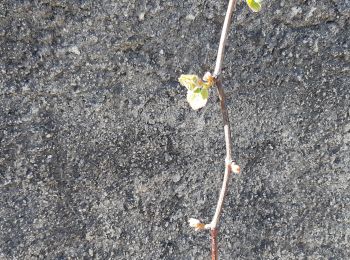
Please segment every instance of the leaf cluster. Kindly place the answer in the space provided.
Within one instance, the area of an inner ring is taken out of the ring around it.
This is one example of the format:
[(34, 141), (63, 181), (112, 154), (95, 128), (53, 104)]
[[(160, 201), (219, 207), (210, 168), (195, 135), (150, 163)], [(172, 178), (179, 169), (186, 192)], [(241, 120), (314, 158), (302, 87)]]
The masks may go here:
[(190, 105), (192, 109), (197, 110), (205, 106), (207, 102), (209, 95), (209, 89), (213, 86), (215, 81), (211, 74), (208, 72), (204, 75), (203, 79), (201, 79), (196, 75), (181, 75), (179, 79), (178, 79), (181, 85), (185, 86), (187, 89), (187, 100)]

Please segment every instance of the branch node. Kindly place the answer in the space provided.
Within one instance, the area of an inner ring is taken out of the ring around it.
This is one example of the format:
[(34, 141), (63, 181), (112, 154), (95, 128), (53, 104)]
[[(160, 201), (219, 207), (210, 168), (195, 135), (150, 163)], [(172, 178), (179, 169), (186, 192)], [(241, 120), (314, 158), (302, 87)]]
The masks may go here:
[(231, 161), (233, 160), (229, 158), (225, 158), (225, 165), (228, 166), (226, 165), (230, 165), (235, 162)]

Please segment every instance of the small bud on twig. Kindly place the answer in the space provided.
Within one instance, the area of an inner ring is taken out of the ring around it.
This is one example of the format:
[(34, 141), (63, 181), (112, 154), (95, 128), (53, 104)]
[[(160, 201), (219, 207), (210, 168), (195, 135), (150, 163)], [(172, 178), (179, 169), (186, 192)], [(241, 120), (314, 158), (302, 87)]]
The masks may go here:
[(236, 162), (232, 162), (231, 165), (231, 171), (234, 173), (239, 174), (240, 172), (240, 166), (236, 164), (234, 163)]
[(190, 226), (195, 228), (196, 231), (207, 229), (210, 229), (211, 225), (209, 224), (200, 223), (202, 222), (199, 220), (194, 218), (190, 218), (188, 221)]

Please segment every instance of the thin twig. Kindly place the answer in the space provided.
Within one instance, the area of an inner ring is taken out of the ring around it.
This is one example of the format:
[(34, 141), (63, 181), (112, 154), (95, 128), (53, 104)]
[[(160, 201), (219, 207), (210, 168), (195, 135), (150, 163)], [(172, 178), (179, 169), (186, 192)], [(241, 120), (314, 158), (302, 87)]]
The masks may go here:
[(223, 88), (220, 80), (216, 80), (216, 84), (220, 100), (220, 104), (223, 117), (226, 149), (225, 167), (225, 171), (222, 186), (217, 204), (216, 209), (214, 216), (210, 225), (211, 231), (211, 237), (212, 243), (211, 241), (212, 260), (218, 260), (217, 240), (218, 230), (218, 225), (219, 221), (222, 211), (223, 207), (224, 199), (226, 195), (230, 177), (232, 171), (231, 166), (232, 162), (231, 147), (231, 142), (232, 144), (231, 138), (230, 125), (228, 113), (225, 103), (225, 96)]
[(211, 254), (212, 260), (217, 260), (218, 258), (218, 252), (217, 239), (216, 239), (217, 237), (218, 229), (214, 229), (212, 230), (211, 231), (211, 249), (212, 247)]
[(227, 189), (229, 178), (231, 173), (231, 169), (232, 157), (231, 152), (232, 146), (230, 126), (228, 111), (225, 104), (225, 96), (223, 88), (220, 80), (216, 80), (216, 84), (220, 100), (220, 104), (223, 117), (224, 127), (225, 139), (226, 151), (225, 166), (225, 170), (224, 177), (217, 205), (215, 213), (211, 223), (211, 229), (215, 229), (217, 227), (222, 210), (224, 199)]
[(216, 78), (220, 75), (223, 61), (224, 57), (225, 43), (226, 45), (227, 36), (229, 29), (229, 27), (231, 23), (233, 11), (236, 9), (237, 0), (230, 0), (229, 3), (226, 14), (222, 30), (219, 46), (218, 51), (215, 68), (214, 71), (214, 77)]
[(221, 73), (222, 65), (224, 57), (224, 53), (229, 27), (232, 17), (233, 12), (236, 8), (237, 0), (230, 0), (227, 10), (224, 22), (219, 45), (215, 69), (214, 72), (214, 76), (216, 80), (216, 84), (220, 101), (220, 105), (223, 117), (225, 140), (226, 150), (225, 167), (225, 171), (222, 186), (217, 204), (216, 210), (214, 216), (210, 225), (211, 229), (211, 254), (212, 260), (217, 260), (218, 258), (217, 238), (218, 234), (218, 225), (223, 206), (225, 196), (226, 196), (229, 180), (232, 170), (231, 166), (232, 162), (232, 146), (230, 125), (228, 111), (226, 107), (225, 100), (225, 94), (219, 76)]

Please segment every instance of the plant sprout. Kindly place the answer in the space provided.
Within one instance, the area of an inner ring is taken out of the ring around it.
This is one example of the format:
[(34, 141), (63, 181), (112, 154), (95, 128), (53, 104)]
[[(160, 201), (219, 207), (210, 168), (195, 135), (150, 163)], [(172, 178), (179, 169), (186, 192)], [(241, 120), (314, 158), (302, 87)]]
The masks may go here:
[[(220, 105), (223, 117), (225, 141), (226, 147), (225, 170), (223, 182), (216, 208), (216, 210), (212, 220), (209, 224), (202, 223), (198, 219), (190, 218), (189, 221), (190, 226), (198, 230), (210, 229), (211, 233), (211, 254), (212, 260), (218, 260), (217, 240), (219, 219), (222, 211), (224, 199), (227, 192), (228, 183), (231, 173), (240, 173), (240, 167), (232, 159), (232, 144), (229, 117), (225, 102), (225, 95), (220, 78), (220, 77), (224, 55), (224, 50), (230, 23), (231, 23), (232, 14), (236, 7), (237, 0), (229, 0), (229, 4), (227, 10), (222, 30), (214, 73), (206, 72), (202, 79), (196, 75), (181, 75), (178, 80), (181, 85), (187, 88), (187, 100), (192, 109), (197, 110), (205, 106), (209, 96), (209, 91), (212, 86), (216, 85), (220, 101)], [(261, 10), (261, 0), (246, 0), (246, 3), (253, 12), (257, 12)]]

